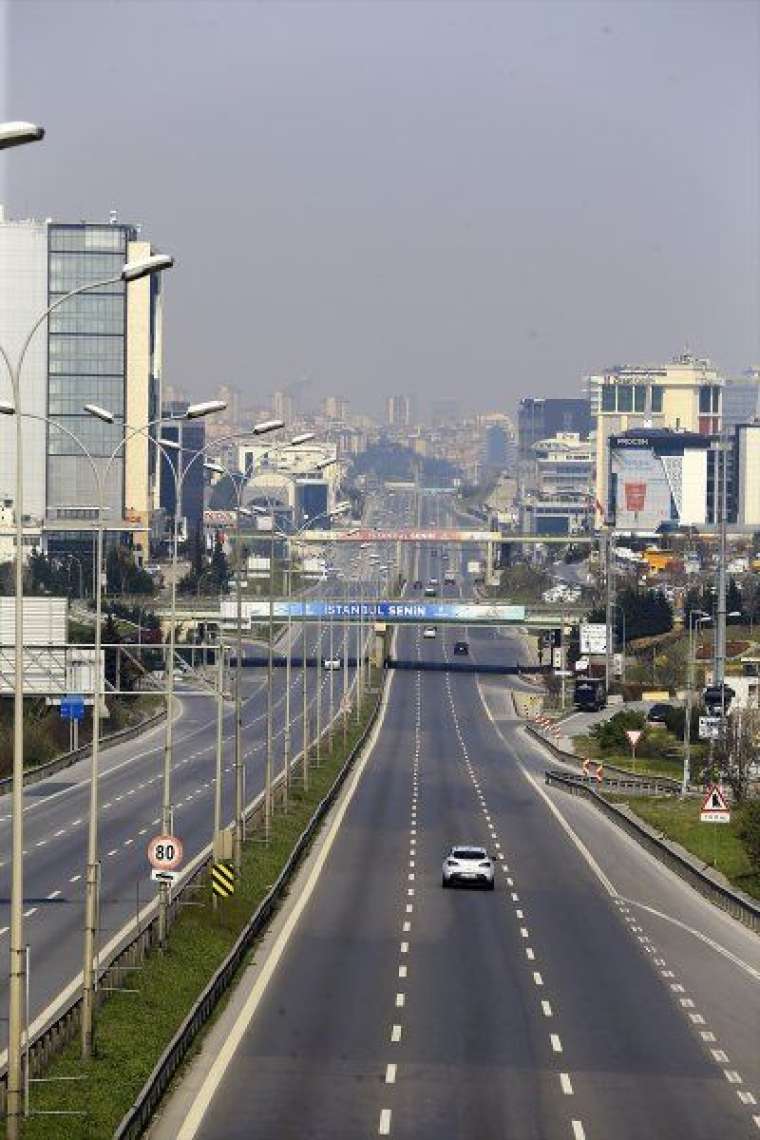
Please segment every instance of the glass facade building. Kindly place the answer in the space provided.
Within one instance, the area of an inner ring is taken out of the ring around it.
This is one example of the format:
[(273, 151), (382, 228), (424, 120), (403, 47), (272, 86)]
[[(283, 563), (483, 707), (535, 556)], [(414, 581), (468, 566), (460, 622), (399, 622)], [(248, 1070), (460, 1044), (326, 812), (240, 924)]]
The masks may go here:
[[(78, 441), (85, 446), (106, 482), (106, 499), (111, 518), (121, 518), (123, 510), (124, 454), (117, 455), (105, 476), (110, 457), (123, 441), (126, 388), (126, 355), (127, 301), (124, 282), (117, 282), (68, 300), (51, 316), (48, 327), (48, 414), (47, 511), (49, 519), (57, 519), (64, 508), (86, 507), (96, 504), (96, 490), (91, 464)], [(74, 288), (119, 276), (128, 256), (128, 244), (138, 237), (133, 227), (122, 225), (49, 225), (48, 230), (48, 295), (51, 303)], [(85, 403), (95, 403), (115, 413), (114, 424), (107, 424), (84, 412)]]

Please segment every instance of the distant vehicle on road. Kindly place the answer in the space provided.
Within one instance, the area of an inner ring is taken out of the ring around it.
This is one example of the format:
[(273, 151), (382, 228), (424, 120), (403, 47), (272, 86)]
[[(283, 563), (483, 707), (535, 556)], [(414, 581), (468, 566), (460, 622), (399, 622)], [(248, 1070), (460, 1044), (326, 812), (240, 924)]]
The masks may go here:
[(647, 714), (647, 722), (651, 724), (666, 724), (668, 715), (672, 710), (672, 706), (666, 703), (657, 703), (652, 706)]
[(456, 884), (479, 885), (490, 890), (494, 890), (494, 863), (485, 848), (472, 845), (458, 845), (452, 847), (442, 866), (442, 886), (446, 888)]
[(433, 626), (429, 626), (424, 628), (423, 633), (423, 638), (427, 639), (431, 639), (437, 636), (437, 628)]
[(424, 597), (437, 597), (437, 589), (433, 586), (427, 586), (424, 591)]
[(439, 582), (437, 577), (432, 577), (432, 575), (429, 579), (429, 583), (427, 583), (431, 586), (438, 586)]
[(421, 580), (420, 579), (416, 579), (413, 583), (413, 588), (416, 589), (421, 589), (423, 584)]
[(461, 640), (454, 643), (453, 651), (454, 655), (469, 655), (469, 650), (468, 641)]
[(328, 658), (323, 659), (323, 667), (327, 670), (339, 670), (342, 666), (341, 658), (338, 657)]
[(603, 678), (588, 677), (588, 678), (576, 678), (574, 689), (574, 705), (580, 711), (597, 711), (606, 707), (607, 701), (606, 686)]
[(454, 575), (450, 573), (447, 573), (444, 578), (444, 584), (452, 586), (456, 585), (456, 579)]

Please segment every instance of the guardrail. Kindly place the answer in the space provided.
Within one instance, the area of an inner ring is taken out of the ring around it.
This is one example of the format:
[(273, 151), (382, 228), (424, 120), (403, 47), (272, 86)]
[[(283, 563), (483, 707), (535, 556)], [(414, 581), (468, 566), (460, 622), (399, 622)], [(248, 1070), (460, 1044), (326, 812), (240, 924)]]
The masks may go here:
[(707, 899), (756, 932), (760, 931), (760, 905), (748, 896), (714, 881), (699, 868), (674, 849), (669, 841), (662, 838), (644, 824), (632, 819), (615, 805), (610, 803), (584, 780), (563, 772), (548, 769), (545, 773), (545, 782), (549, 785), (558, 787), (575, 795), (588, 797), (600, 811), (612, 820), (651, 854)]
[[(101, 988), (107, 977), (109, 989), (127, 984), (131, 971), (140, 966), (146, 956), (158, 943), (157, 902), (155, 898), (112, 942), (107, 957), (102, 959), (98, 972), (98, 986), (96, 1000), (99, 1006), (107, 995)], [(28, 1051), (29, 1076), (36, 1077), (42, 1073), (52, 1057), (79, 1034), (81, 1021), (81, 974), (78, 983), (68, 988), (74, 994), (67, 999), (64, 991), (59, 1009), (46, 1023), (32, 1028), (32, 1037)], [(170, 901), (168, 921), (170, 927), (189, 896), (203, 887), (213, 859), (212, 845), (210, 844), (197, 854), (188, 867), (186, 877)], [(352, 750), (328, 795), (318, 807), (317, 813), (331, 794), (335, 794), (374, 723), (385, 691), (384, 682), (379, 689), (377, 702), (364, 731)], [(255, 826), (264, 821), (264, 794), (263, 790), (247, 805), (245, 813), (246, 824)], [(7, 1059), (0, 1071), (0, 1110), (4, 1114), (7, 1086)], [(273, 781), (272, 791), (274, 804), (284, 796), (284, 770)], [(280, 884), (281, 876), (258, 910), (270, 903), (270, 908), (279, 896), (272, 897)], [(302, 757), (302, 752), (292, 758), (291, 765), (294, 770)], [(302, 855), (306, 841), (301, 836), (298, 849)], [(306, 831), (315, 825), (313, 817)], [(327, 734), (330, 726), (325, 726), (323, 736)], [(208, 1009), (213, 1009), (218, 997)]]
[[(80, 748), (60, 755), (33, 768), (24, 770), (23, 787), (30, 786), (58, 772), (91, 755), (92, 745), (88, 743)], [(100, 738), (100, 751), (127, 741), (157, 725), (165, 719), (166, 711), (164, 707), (157, 713), (134, 725)], [(0, 796), (8, 793), (12, 790), (13, 776), (0, 778)]]
[[(603, 768), (605, 773), (603, 783), (608, 784), (607, 772), (615, 773), (615, 776), (631, 782), (633, 784), (646, 783), (657, 787), (659, 794), (681, 792), (681, 782), (673, 778), (665, 776), (658, 776), (638, 775), (616, 765), (608, 764), (602, 759)], [(530, 724), (525, 724), (524, 728), (531, 736), (542, 744), (558, 759), (565, 763), (580, 766), (581, 760), (575, 754), (564, 751)]]
[(356, 758), (361, 751), (374, 724), (383, 699), (383, 686), (368, 722), (325, 797), (321, 800), (274, 884), (241, 933), (232, 949), (216, 972), (164, 1051), (134, 1103), (122, 1120), (114, 1134), (113, 1140), (135, 1140), (143, 1134), (175, 1073), (192, 1046), (196, 1037), (211, 1016), (222, 997), (232, 983), (239, 968), (252, 944), (262, 933), (280, 902), (314, 835), (336, 798)]

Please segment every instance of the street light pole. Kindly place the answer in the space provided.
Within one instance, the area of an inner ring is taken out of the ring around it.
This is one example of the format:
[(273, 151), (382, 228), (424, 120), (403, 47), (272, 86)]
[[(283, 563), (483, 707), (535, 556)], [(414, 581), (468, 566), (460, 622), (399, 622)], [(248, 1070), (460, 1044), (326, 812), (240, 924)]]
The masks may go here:
[[(15, 514), (15, 529), (14, 692), (13, 764), (12, 775), (12, 853), (11, 886), (8, 1063), (7, 1094), (7, 1140), (18, 1138), (23, 1104), (22, 1057), (22, 1006), (25, 989), (25, 954), (23, 914), (23, 796), (24, 750), (23, 704), (24, 700), (23, 629), (23, 448), (20, 395), (20, 376), (22, 363), (32, 336), (42, 320), (34, 325), (23, 347), (15, 368), (11, 366), (9, 356), (2, 352), (9, 373), (16, 415)], [(30, 123), (5, 123), (0, 126), (0, 150), (39, 141), (44, 137), (44, 129)]]
[(275, 546), (275, 519), (274, 502), (270, 506), (270, 520), (271, 524), (269, 574), (269, 594), (268, 615), (269, 619), (268, 638), (267, 685), (267, 721), (265, 783), (265, 840), (269, 844), (271, 832), (271, 823), (273, 807), (272, 800), (273, 738), (273, 648), (274, 626), (274, 568)]

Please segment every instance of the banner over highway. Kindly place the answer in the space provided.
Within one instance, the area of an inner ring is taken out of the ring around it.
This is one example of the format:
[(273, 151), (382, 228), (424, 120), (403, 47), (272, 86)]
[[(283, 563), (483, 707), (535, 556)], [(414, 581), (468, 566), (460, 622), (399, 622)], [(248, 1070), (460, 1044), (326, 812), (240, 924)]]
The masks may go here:
[[(273, 616), (277, 621), (289, 616), (295, 620), (333, 619), (346, 620), (366, 619), (394, 623), (421, 623), (448, 622), (460, 624), (477, 624), (520, 623), (526, 620), (526, 606), (500, 603), (467, 603), (452, 601), (391, 601), (370, 602), (355, 600), (342, 601), (336, 600), (296, 600), (278, 599), (273, 602)], [(243, 622), (267, 622), (269, 615), (269, 604), (267, 600), (242, 602)], [(227, 622), (236, 622), (236, 600), (222, 600), (222, 619)]]
[(298, 541), (317, 542), (346, 542), (350, 543), (371, 542), (398, 542), (483, 543), (501, 542), (502, 538), (498, 531), (484, 530), (469, 530), (445, 528), (429, 529), (377, 529), (364, 527), (348, 530), (319, 530), (307, 531), (297, 536)]

